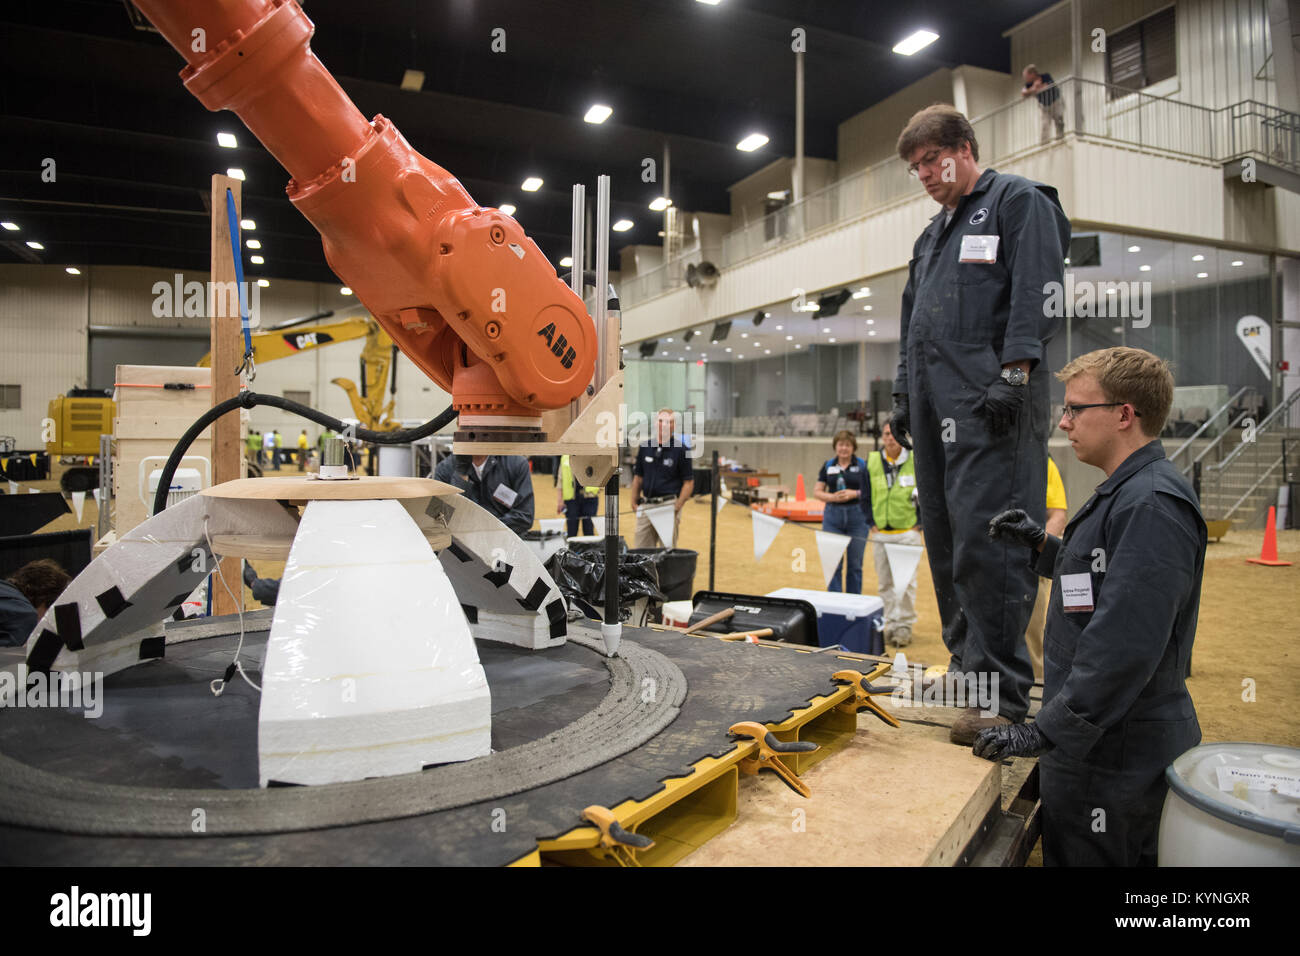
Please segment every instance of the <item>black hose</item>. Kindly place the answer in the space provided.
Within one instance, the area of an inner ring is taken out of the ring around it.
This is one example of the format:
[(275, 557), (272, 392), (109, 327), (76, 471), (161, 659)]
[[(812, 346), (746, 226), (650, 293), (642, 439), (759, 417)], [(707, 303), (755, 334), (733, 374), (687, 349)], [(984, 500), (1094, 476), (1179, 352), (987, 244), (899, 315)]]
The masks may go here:
[[(237, 396), (215, 405), (195, 422), (179, 440), (169, 456), (159, 480), (153, 506), (153, 513), (158, 514), (165, 509), (172, 478), (181, 460), (191, 445), (209, 425), (227, 413), (240, 408), (252, 408), (259, 405), (274, 407), (291, 412), (335, 431), (346, 431), (349, 427), (342, 421), (303, 404), (278, 396), (245, 391)], [(449, 425), (457, 416), (455, 409), (450, 406), (434, 418), (419, 427), (382, 432), (356, 427), (353, 432), (359, 440), (380, 444), (404, 444), (427, 437)]]

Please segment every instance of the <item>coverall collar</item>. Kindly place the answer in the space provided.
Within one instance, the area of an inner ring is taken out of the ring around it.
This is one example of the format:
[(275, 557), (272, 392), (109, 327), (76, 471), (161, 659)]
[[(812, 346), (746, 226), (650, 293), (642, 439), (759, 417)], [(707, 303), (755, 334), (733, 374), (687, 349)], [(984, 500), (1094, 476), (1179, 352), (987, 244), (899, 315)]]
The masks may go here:
[(1157, 438), (1131, 453), (1107, 479), (1095, 488), (1095, 493), (1099, 495), (1110, 494), (1140, 470), (1153, 462), (1167, 457), (1161, 441)]
[[(953, 220), (957, 219), (957, 214), (961, 211), (965, 202), (982, 193), (987, 192), (997, 174), (996, 170), (987, 167), (980, 175), (970, 193), (960, 197), (953, 213)], [(931, 220), (931, 224), (946, 216), (947, 208), (941, 206), (940, 210)]]

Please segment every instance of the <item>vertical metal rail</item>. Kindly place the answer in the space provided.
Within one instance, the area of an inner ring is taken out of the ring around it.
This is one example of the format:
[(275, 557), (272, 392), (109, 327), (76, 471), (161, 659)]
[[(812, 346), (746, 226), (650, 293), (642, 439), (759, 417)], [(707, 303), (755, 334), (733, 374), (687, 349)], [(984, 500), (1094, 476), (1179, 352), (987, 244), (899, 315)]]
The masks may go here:
[[(608, 309), (610, 206), (610, 176), (600, 175), (597, 182), (596, 225), (594, 240), (596, 284), (595, 317), (598, 351), (595, 380), (603, 385), (615, 370), (608, 367), (607, 352), (607, 338), (611, 331), (606, 328)], [(616, 451), (616, 466), (605, 487), (605, 595), (604, 622), (600, 628), (608, 656), (615, 656), (621, 639), (621, 625), (619, 609), (619, 538), (618, 523), (619, 501), (619, 481), (618, 458), (620, 453)]]
[(97, 505), (96, 532), (96, 541), (102, 540), (108, 532), (112, 493), (112, 436), (100, 434), (98, 467), (99, 477), (99, 495)]
[(716, 547), (716, 520), (718, 511), (717, 502), (719, 491), (720, 474), (719, 469), (719, 453), (716, 448), (712, 451), (711, 460), (711, 517), (709, 555), (710, 562), (709, 575), (709, 591), (715, 590)]

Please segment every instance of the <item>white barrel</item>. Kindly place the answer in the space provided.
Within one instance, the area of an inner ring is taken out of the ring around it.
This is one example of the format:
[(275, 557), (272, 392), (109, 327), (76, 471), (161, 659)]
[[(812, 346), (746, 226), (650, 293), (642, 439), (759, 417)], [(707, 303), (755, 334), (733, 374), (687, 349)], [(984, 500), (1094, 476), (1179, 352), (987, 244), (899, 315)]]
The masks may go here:
[(1228, 742), (1200, 745), (1179, 756), (1165, 772), (1169, 788), (1161, 817), (1158, 852), (1159, 866), (1300, 866), (1300, 749), (1257, 743)]
[(397, 445), (379, 445), (378, 466), (378, 474), (385, 477), (413, 477), (413, 466), (411, 445), (407, 444)]

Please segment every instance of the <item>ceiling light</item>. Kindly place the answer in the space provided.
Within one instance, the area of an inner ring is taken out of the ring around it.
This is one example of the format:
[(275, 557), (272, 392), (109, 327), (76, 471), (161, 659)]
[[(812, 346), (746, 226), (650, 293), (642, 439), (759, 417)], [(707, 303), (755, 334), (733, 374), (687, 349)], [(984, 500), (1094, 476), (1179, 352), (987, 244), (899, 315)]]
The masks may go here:
[(867, 305), (863, 307), (863, 312), (868, 312), (873, 311), (873, 306), (871, 305)]
[(829, 327), (823, 327), (822, 332), (824, 334), (828, 334), (830, 331)]
[(740, 354), (736, 356), (738, 357), (736, 358), (744, 360), (744, 355), (742, 354)]
[(667, 339), (666, 337), (666, 342), (671, 343), (674, 341), (672, 337), (668, 337)]
[(34, 241), (27, 241), (26, 244), (29, 248), (36, 250), (43, 250), (45, 247), (40, 242)]
[(867, 319), (866, 322), (867, 325), (873, 325), (874, 323), (874, 319)]
[(831, 343), (835, 343), (836, 342), (836, 338), (834, 337), (830, 337), (828, 341)]
[(783, 325), (778, 325), (775, 327), (777, 331), (783, 331)]
[(584, 121), (591, 124), (600, 124), (606, 121), (612, 114), (612, 108), (606, 105), (600, 104), (594, 104), (588, 110), (584, 116)]
[(771, 350), (770, 349), (766, 349), (765, 352), (765, 354), (769, 355), (771, 354)]
[(742, 338), (748, 338), (748, 333), (746, 332), (742, 332), (741, 335)]
[(930, 31), (922, 29), (915, 32), (902, 40), (892, 48), (895, 53), (906, 56), (910, 56), (937, 40), (939, 35)]
[(559, 265), (563, 268), (570, 268), (573, 264), (573, 260), (571, 256), (565, 256), (559, 261)]
[(621, 219), (613, 224), (612, 229), (617, 232), (624, 232), (633, 228), (633, 221), (626, 219)]
[(269, 287), (270, 284), (268, 280), (264, 279), (257, 279), (257, 285), (262, 288)]
[(731, 347), (727, 347), (723, 350), (727, 353), (731, 353), (732, 352), (732, 348)]
[(237, 148), (238, 144), (235, 135), (227, 132), (218, 132), (217, 137), (218, 146), (226, 148)]
[(653, 211), (662, 211), (671, 206), (671, 200), (665, 197), (658, 197), (649, 203), (649, 209)]
[(353, 295), (353, 291), (349, 286), (344, 286), (340, 288), (340, 293), (345, 296), (349, 296)]
[(779, 191), (772, 191), (766, 194), (766, 198), (770, 200), (783, 200), (787, 198), (789, 194), (789, 190), (781, 190)]
[(1203, 261), (1205, 257), (1203, 254), (1197, 254), (1192, 257), (1192, 261), (1197, 262)]
[(1152, 267), (1148, 264), (1144, 264), (1139, 267), (1139, 271), (1144, 272), (1150, 272)]
[(261, 245), (260, 240), (254, 239), (250, 239), (245, 242), (248, 249), (260, 249)]
[(408, 91), (421, 91), (425, 80), (425, 75), (423, 71), (408, 69), (405, 70), (400, 84), (400, 89)]
[(227, 168), (226, 173), (227, 177), (243, 182), (247, 179), (245, 173), (241, 168)]
[(79, 269), (74, 267), (66, 267), (65, 272), (71, 275), (80, 275), (81, 273)]
[(1198, 278), (1206, 278), (1208, 277), (1208, 273), (1202, 272), (1196, 274), (1197, 279)]
[(1063, 260), (1065, 265), (1070, 265), (1071, 263), (1070, 259), (1071, 258), (1067, 257)]
[(509, 216), (514, 216), (517, 210), (515, 205), (508, 203), (503, 203), (498, 207), (499, 211)]
[(691, 347), (688, 345), (686, 346), (685, 347), (685, 351), (692, 351)]
[(1129, 246), (1127, 251), (1131, 253), (1136, 253), (1141, 251), (1140, 246), (1136, 245)]
[(871, 289), (865, 286), (852, 293), (852, 299), (858, 299), (868, 297), (871, 295)]
[(253, 231), (257, 228), (255, 220), (250, 219), (242, 219), (240, 222), (241, 229), (248, 231)]
[(264, 257), (260, 255), (251, 255), (250, 258), (250, 263), (256, 265), (260, 265), (264, 263)]
[(539, 177), (531, 176), (525, 179), (521, 185), (522, 190), (531, 192), (539, 190), (543, 184), (543, 180)]
[(1244, 260), (1235, 260), (1230, 263), (1232, 267), (1239, 267), (1244, 265)]
[(877, 334), (876, 330), (870, 330), (867, 332), (868, 336), (874, 336)]
[(16, 224), (9, 221), (5, 221), (0, 223), (0, 227), (1, 225), (5, 230), (10, 231), (18, 231), (20, 227)]
[(763, 134), (755, 132), (750, 134), (745, 137), (738, 143), (736, 148), (741, 151), (751, 152), (756, 150), (769, 142), (769, 138)]
[(718, 5), (722, 0), (696, 0), (696, 2), (702, 3), (708, 5)]
[(788, 341), (793, 341), (794, 336), (790, 335), (785, 336), (787, 342)]
[(794, 347), (796, 348), (794, 349), (801, 349), (801, 344), (796, 343)]

